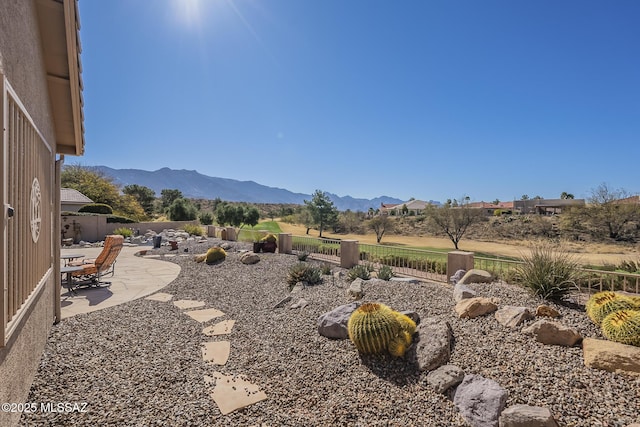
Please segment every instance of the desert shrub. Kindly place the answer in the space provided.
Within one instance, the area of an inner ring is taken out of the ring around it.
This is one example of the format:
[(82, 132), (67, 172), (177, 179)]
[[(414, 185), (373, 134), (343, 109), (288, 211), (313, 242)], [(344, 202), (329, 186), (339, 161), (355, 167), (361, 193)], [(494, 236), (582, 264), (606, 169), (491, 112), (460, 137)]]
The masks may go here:
[(202, 227), (197, 225), (191, 224), (185, 224), (183, 228), (185, 232), (189, 233), (191, 235), (198, 236), (202, 236), (204, 233)]
[(124, 227), (120, 227), (113, 230), (113, 234), (120, 235), (121, 235), (126, 238), (129, 237), (131, 237), (133, 235), (133, 231), (129, 228)]
[(302, 252), (298, 254), (297, 257), (299, 261), (306, 261), (309, 255), (310, 254), (306, 252)]
[(536, 295), (544, 299), (560, 301), (565, 299), (573, 291), (577, 288), (577, 284), (580, 278), (579, 264), (575, 258), (560, 247), (556, 247), (547, 243), (532, 246), (530, 253), (523, 256), (523, 263), (516, 268), (517, 282), (532, 291)]
[(203, 211), (199, 213), (198, 218), (201, 224), (204, 225), (209, 225), (213, 224), (214, 217), (212, 212), (207, 211)]
[(289, 269), (287, 280), (287, 283), (292, 287), (299, 282), (305, 282), (310, 285), (320, 284), (322, 280), (320, 268), (314, 266), (309, 264), (300, 262), (301, 263), (296, 264)]
[(113, 213), (113, 209), (109, 205), (101, 203), (95, 203), (91, 204), (88, 204), (81, 207), (77, 212), (88, 213), (102, 214), (109, 215)]
[(330, 264), (326, 263), (324, 263), (320, 268), (323, 275), (330, 275), (331, 273), (332, 267)]
[(377, 275), (379, 279), (381, 279), (387, 281), (391, 279), (394, 275), (391, 267), (386, 265), (383, 265), (379, 270)]
[(362, 265), (356, 265), (349, 270), (347, 276), (349, 281), (354, 281), (355, 279), (360, 278), (363, 280), (370, 280), (370, 271), (368, 266)]

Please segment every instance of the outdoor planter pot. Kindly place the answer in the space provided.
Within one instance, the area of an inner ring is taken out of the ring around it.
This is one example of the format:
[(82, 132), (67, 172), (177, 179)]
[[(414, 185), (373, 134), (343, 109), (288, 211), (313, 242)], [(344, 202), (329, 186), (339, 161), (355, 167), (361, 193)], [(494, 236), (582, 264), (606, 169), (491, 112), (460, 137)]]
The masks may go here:
[(265, 241), (264, 243), (263, 241), (262, 251), (264, 252), (268, 252), (275, 253), (275, 251), (277, 247), (277, 243), (275, 242), (271, 242)]
[(253, 243), (253, 252), (256, 253), (260, 253), (262, 250), (265, 242), (259, 241)]

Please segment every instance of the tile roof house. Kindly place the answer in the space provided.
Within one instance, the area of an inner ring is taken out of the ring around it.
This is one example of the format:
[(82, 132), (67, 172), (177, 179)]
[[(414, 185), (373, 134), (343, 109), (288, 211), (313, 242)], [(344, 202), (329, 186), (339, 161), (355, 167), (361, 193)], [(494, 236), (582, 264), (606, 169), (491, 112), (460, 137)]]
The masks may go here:
[(87, 204), (93, 203), (93, 200), (92, 200), (80, 192), (74, 189), (68, 188), (60, 188), (60, 195), (61, 211), (73, 212), (77, 212), (81, 207)]
[[(0, 0), (0, 128), (2, 132), (0, 158), (1, 187), (0, 195), (3, 212), (2, 237), (0, 241), (0, 345), (0, 402), (26, 402), (52, 324), (60, 319), (60, 169), (65, 155), (83, 155), (84, 149), (83, 107), (77, 0)], [(1, 411), (0, 426), (12, 426), (18, 423), (21, 413)]]

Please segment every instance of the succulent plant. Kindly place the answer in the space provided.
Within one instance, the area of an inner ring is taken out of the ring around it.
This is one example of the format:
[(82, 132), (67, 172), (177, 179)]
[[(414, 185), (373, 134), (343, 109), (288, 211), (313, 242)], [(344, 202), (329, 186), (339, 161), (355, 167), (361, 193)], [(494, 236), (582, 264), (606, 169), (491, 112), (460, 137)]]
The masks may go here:
[(640, 310), (620, 310), (606, 316), (603, 320), (601, 325), (603, 335), (608, 339), (615, 342), (636, 346), (640, 346)]
[(209, 249), (206, 254), (205, 260), (207, 264), (211, 264), (225, 259), (227, 254), (226, 253), (221, 247), (215, 246)]
[(393, 310), (384, 304), (376, 303), (365, 303), (353, 312), (348, 322), (348, 331), (350, 339), (361, 353), (371, 353), (376, 354), (387, 350), (394, 356), (399, 357), (403, 356), (406, 350), (410, 345), (415, 327), (415, 323), (408, 317)]
[(369, 280), (371, 276), (370, 271), (368, 267), (364, 265), (356, 265), (349, 270), (347, 276), (349, 281), (353, 281), (358, 278), (360, 278), (363, 280)]
[(586, 304), (586, 308), (587, 314), (592, 321), (597, 324), (600, 325), (605, 317), (610, 314), (622, 310), (631, 310), (637, 307), (636, 306), (633, 300), (626, 296), (613, 292), (601, 292), (593, 295)]

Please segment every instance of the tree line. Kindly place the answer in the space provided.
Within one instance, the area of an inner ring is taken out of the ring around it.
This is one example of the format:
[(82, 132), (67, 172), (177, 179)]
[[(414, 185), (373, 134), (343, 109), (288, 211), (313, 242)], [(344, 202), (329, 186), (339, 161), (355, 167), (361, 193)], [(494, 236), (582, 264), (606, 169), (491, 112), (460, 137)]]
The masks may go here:
[[(225, 201), (219, 199), (209, 200), (188, 199), (178, 189), (162, 189), (159, 198), (151, 188), (135, 184), (125, 186), (120, 189), (109, 176), (96, 169), (77, 165), (65, 166), (60, 176), (62, 187), (77, 189), (96, 203), (111, 206), (114, 215), (137, 222), (157, 219), (163, 216), (172, 221), (197, 220), (204, 225), (216, 223), (221, 226), (231, 225), (238, 228), (256, 225), (261, 218), (280, 218), (285, 222), (305, 225), (307, 234), (313, 229), (318, 230), (320, 238), (328, 230), (338, 234), (363, 234), (373, 231), (379, 244), (385, 235), (395, 232), (398, 220), (371, 208), (368, 212), (338, 211), (326, 192), (316, 190), (309, 201), (305, 200), (304, 205), (251, 204)], [(632, 199), (626, 190), (610, 188), (606, 183), (591, 191), (587, 205), (567, 208), (558, 217), (558, 232), (566, 238), (578, 240), (588, 237), (594, 240), (606, 240), (634, 242), (640, 239), (640, 205)], [(480, 210), (469, 207), (470, 199), (466, 197), (459, 199), (449, 199), (440, 207), (430, 206), (418, 217), (426, 232), (448, 237), (456, 249), (463, 238), (474, 225), (490, 220)], [(573, 194), (562, 192), (561, 199), (574, 199)], [(506, 222), (511, 221), (515, 217), (507, 217)], [(522, 200), (528, 199), (528, 195), (523, 195)], [(401, 210), (401, 215), (410, 214)]]

